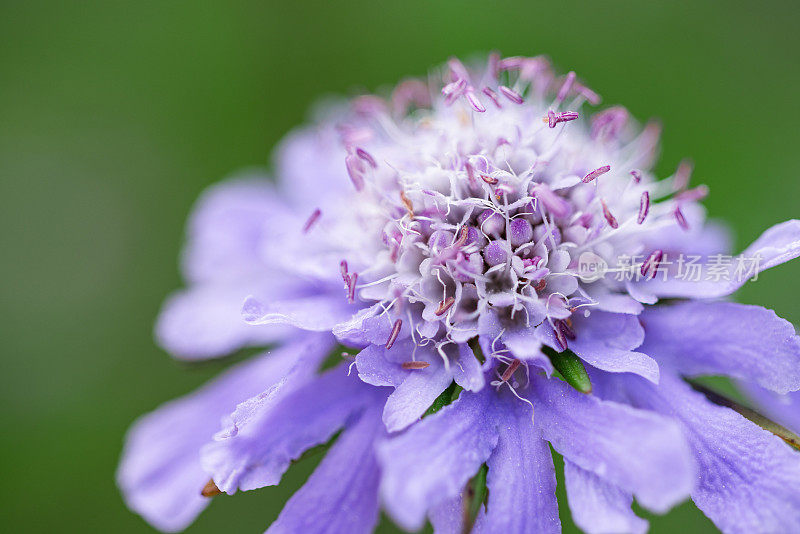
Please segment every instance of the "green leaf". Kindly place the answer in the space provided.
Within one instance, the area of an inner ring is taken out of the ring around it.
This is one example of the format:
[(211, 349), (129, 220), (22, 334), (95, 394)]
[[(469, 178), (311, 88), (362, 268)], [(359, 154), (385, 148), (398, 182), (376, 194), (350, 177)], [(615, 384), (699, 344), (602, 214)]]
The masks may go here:
[(557, 352), (549, 347), (544, 346), (542, 350), (549, 358), (554, 367), (565, 381), (577, 390), (583, 393), (591, 393), (592, 387), (590, 379), (582, 362), (578, 356), (568, 349), (561, 352)]

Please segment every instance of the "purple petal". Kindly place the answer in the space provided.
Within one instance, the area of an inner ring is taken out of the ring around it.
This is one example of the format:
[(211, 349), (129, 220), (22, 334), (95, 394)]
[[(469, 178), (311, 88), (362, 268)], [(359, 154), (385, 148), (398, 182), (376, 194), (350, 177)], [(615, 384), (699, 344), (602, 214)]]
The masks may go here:
[(530, 406), (509, 395), (510, 399), (504, 399), (502, 409), (505, 413), (506, 423), (500, 426), (498, 444), (487, 463), (488, 469), (487, 483), (489, 492), (487, 512), (476, 521), (475, 532), (535, 533), (560, 533), (561, 529), (555, 492), (556, 488), (556, 478), (551, 453), (547, 442), (543, 440), (538, 430), (534, 430), (532, 418), (533, 413)]
[(379, 470), (375, 452), (375, 442), (383, 433), (378, 409), (370, 409), (365, 412), (354, 425), (345, 430), (307, 481), (288, 501), (277, 519), (267, 530), (267, 534), (291, 534), (307, 532), (335, 532), (359, 534), (371, 533), (378, 521), (379, 506), (378, 499)]
[(429, 515), (430, 522), (433, 527), (434, 534), (463, 534), (464, 505), (463, 494), (460, 494), (455, 497), (444, 501), (431, 508)]
[[(627, 314), (616, 314), (604, 312), (594, 312), (588, 317), (577, 316), (572, 327), (577, 335), (576, 340), (569, 340), (569, 348), (584, 361), (597, 368), (608, 372), (621, 373), (625, 372), (637, 374), (653, 382), (658, 382), (659, 374), (658, 364), (646, 354), (631, 350), (640, 346), (644, 338), (644, 332), (636, 316)], [(561, 350), (551, 327), (547, 322), (536, 329), (542, 341), (555, 349)]]
[(691, 452), (677, 423), (663, 416), (609, 401), (601, 401), (595, 396), (582, 394), (560, 381), (532, 376), (531, 399), (534, 403), (537, 425), (556, 450), (577, 465), (600, 476), (634, 495), (643, 506), (657, 512), (664, 512), (688, 496), (694, 485), (695, 470)]
[(471, 391), (478, 391), (484, 387), (485, 383), (484, 374), (480, 363), (475, 356), (471, 348), (467, 344), (463, 343), (458, 345), (458, 357), (450, 363), (451, 370), (454, 381), (460, 386), (466, 390)]
[(255, 345), (262, 345), (283, 339), (291, 332), (290, 328), (280, 325), (269, 327), (261, 327), (249, 325), (241, 318), (241, 303), (252, 288), (242, 284), (228, 284), (220, 283), (200, 285), (173, 295), (163, 304), (156, 327), (155, 335), (160, 345), (166, 350), (178, 358), (191, 360), (210, 358), (225, 355), (244, 346)]
[(762, 412), (776, 422), (782, 425), (796, 433), (800, 433), (800, 392), (793, 392), (785, 395), (781, 395), (765, 389), (750, 383), (740, 383), (739, 387), (743, 390), (748, 397), (752, 399)]
[[(452, 374), (445, 367), (439, 355), (433, 351), (429, 351), (419, 348), (417, 352), (417, 361), (426, 361), (431, 365), (427, 368), (410, 371), (405, 379), (387, 399), (383, 413), (383, 420), (389, 433), (402, 430), (419, 419), (431, 405), (436, 398), (448, 387), (452, 380)], [(410, 352), (407, 360), (411, 360)]]
[[(746, 283), (754, 274), (795, 258), (800, 254), (800, 220), (790, 220), (772, 227), (765, 232), (741, 254), (722, 264), (713, 266), (714, 271), (720, 274), (708, 275), (712, 268), (707, 264), (703, 266), (700, 280), (695, 280), (690, 277), (678, 278), (674, 276), (663, 280), (659, 278), (634, 284), (641, 287), (643, 292), (660, 297), (693, 298), (717, 298), (729, 295)], [(745, 273), (750, 269), (754, 270), (746, 276), (736, 270), (742, 268)]]
[(593, 473), (585, 470), (570, 461), (565, 460), (565, 481), (568, 500), (573, 520), (578, 527), (588, 534), (613, 534), (623, 532), (633, 534), (644, 534), (648, 528), (648, 522), (636, 516), (631, 510), (632, 496), (613, 485), (605, 481)]
[(668, 365), (685, 375), (711, 374), (723, 374), (750, 381), (779, 393), (800, 390), (800, 340), (791, 324), (765, 308), (725, 302), (686, 302), (671, 306), (650, 308), (641, 316), (646, 328), (646, 339), (642, 349), (663, 364)]
[(548, 377), (552, 375), (553, 371), (553, 367), (548, 357), (541, 351), (542, 343), (537, 336), (535, 328), (531, 327), (529, 328), (521, 328), (504, 332), (501, 338), (504, 345), (510, 350), (514, 357), (527, 362), (532, 363), (545, 371)]
[(269, 238), (271, 229), (277, 228), (271, 222), (278, 217), (285, 217), (287, 211), (284, 203), (265, 177), (255, 177), (233, 180), (209, 188), (197, 202), (188, 225), (186, 246), (182, 259), (183, 270), (187, 281), (196, 282), (233, 280), (240, 277), (265, 272), (267, 262), (259, 251), (262, 242)]
[(369, 345), (356, 356), (356, 367), (360, 379), (366, 383), (375, 386), (390, 386), (397, 387), (405, 380), (412, 371), (407, 370), (402, 368), (398, 362), (387, 359), (387, 352), (393, 351), (400, 349), (402, 350), (403, 344), (394, 347), (388, 351), (384, 345)]
[(365, 385), (355, 376), (347, 376), (345, 368), (339, 366), (300, 386), (289, 379), (240, 405), (230, 417), (226, 428), (215, 436), (215, 441), (205, 446), (201, 452), (202, 465), (223, 492), (233, 494), (237, 489), (248, 490), (278, 483), (291, 462), (309, 448), (327, 441), (355, 414), (371, 403), (379, 402), (377, 397), (383, 394), (383, 389)]
[(780, 439), (731, 410), (713, 404), (675, 376), (665, 374), (659, 387), (629, 380), (631, 396), (641, 405), (675, 417), (679, 420), (690, 443), (699, 466), (699, 481), (691, 496), (696, 504), (722, 531), (736, 533), (767, 532), (800, 532), (800, 455)]
[(264, 303), (252, 296), (247, 297), (242, 307), (242, 315), (246, 323), (253, 325), (288, 324), (304, 330), (319, 331), (331, 331), (335, 325), (349, 318), (354, 311), (352, 307), (346, 305), (344, 297), (337, 295), (321, 295)]
[(312, 350), (318, 345), (324, 355), (331, 345), (323, 337), (315, 336), (315, 342), (293, 343), (270, 354), (260, 356), (232, 369), (194, 393), (173, 401), (137, 421), (128, 433), (117, 477), (128, 506), (156, 527), (165, 531), (179, 531), (188, 526), (209, 501), (200, 495), (200, 491), (211, 477), (201, 467), (200, 450), (219, 428), (219, 420), (234, 409), (237, 403), (273, 384), (293, 366), (300, 352)]
[(459, 495), (466, 483), (489, 457), (498, 440), (498, 417), (491, 408), (496, 396), (493, 390), (485, 388), (479, 393), (462, 392), (459, 399), (379, 447), (379, 458), (383, 471), (381, 491), (386, 508), (400, 526), (410, 530), (422, 528), (427, 512), (435, 506)]

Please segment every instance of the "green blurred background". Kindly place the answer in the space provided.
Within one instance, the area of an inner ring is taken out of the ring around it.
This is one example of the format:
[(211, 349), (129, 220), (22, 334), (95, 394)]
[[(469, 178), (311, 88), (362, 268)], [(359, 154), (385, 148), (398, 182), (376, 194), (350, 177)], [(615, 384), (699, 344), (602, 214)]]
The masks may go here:
[[(670, 173), (682, 156), (691, 156), (696, 164), (695, 180), (711, 186), (710, 212), (730, 222), (742, 247), (771, 224), (796, 216), (800, 182), (800, 106), (796, 103), (800, 77), (800, 18), (795, 2), (623, 2), (441, 1), (431, 0), (324, 2), (130, 2), (124, 1), (4, 1), (0, 9), (0, 318), (2, 432), (0, 440), (0, 529), (6, 532), (148, 532), (150, 527), (124, 507), (112, 479), (124, 432), (134, 417), (197, 386), (220, 369), (221, 363), (188, 367), (173, 361), (152, 343), (152, 325), (164, 295), (182, 284), (176, 268), (185, 219), (195, 198), (206, 186), (240, 168), (268, 163), (271, 148), (289, 129), (303, 121), (310, 106), (322, 96), (385, 86), (407, 75), (420, 74), (449, 57), (497, 49), (508, 55), (548, 53), (562, 70), (574, 69), (611, 104), (624, 102), (639, 118), (660, 117), (665, 125), (661, 173)], [(294, 467), (283, 486), (218, 498), (189, 532), (261, 532), (275, 518), (284, 500), (309, 474), (314, 461)], [(800, 266), (795, 264), (771, 270), (739, 293), (741, 301), (764, 304), (797, 324), (800, 310), (796, 296)], [(652, 523), (652, 532), (714, 531), (709, 522), (689, 504)], [(562, 506), (565, 530), (573, 528)]]

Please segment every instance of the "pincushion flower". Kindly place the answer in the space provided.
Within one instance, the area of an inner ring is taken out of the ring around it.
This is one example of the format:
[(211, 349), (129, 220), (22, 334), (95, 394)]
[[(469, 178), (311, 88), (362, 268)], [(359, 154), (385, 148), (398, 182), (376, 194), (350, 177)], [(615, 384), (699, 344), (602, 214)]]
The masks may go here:
[[(687, 379), (702, 375), (729, 375), (767, 404), (800, 389), (800, 342), (792, 326), (767, 309), (728, 302), (727, 297), (758, 272), (800, 255), (800, 221), (788, 221), (769, 229), (739, 256), (729, 255), (725, 229), (707, 222), (700, 203), (708, 189), (689, 185), (691, 167), (683, 163), (673, 176), (658, 181), (650, 170), (657, 148), (658, 126), (638, 126), (623, 108), (614, 106), (589, 117), (583, 103), (599, 104), (599, 97), (572, 74), (557, 78), (544, 58), (490, 57), (487, 65), (468, 68), (453, 58), (440, 76), (400, 83), (388, 99), (366, 95), (332, 108), (314, 125), (291, 134), (278, 151), (275, 178), (239, 177), (206, 192), (190, 221), (183, 265), (188, 287), (167, 300), (158, 323), (157, 338), (175, 357), (192, 360), (220, 356), (246, 346), (278, 346), (232, 369), (200, 390), (141, 418), (130, 432), (117, 478), (130, 507), (163, 531), (184, 529), (214, 495), (278, 484), (289, 465), (315, 446), (330, 443), (330, 450), (305, 485), (290, 499), (269, 532), (371, 532), (381, 505), (403, 529), (417, 530), (430, 520), (436, 532), (556, 532), (560, 530), (551, 447), (564, 457), (566, 491), (574, 522), (588, 533), (647, 531), (647, 522), (631, 512), (631, 501), (660, 514), (688, 497), (724, 532), (788, 532), (800, 530), (800, 460), (791, 432), (763, 418), (746, 417)], [(769, 404), (769, 414), (796, 429), (796, 415)], [(702, 276), (686, 277), (689, 265)]]

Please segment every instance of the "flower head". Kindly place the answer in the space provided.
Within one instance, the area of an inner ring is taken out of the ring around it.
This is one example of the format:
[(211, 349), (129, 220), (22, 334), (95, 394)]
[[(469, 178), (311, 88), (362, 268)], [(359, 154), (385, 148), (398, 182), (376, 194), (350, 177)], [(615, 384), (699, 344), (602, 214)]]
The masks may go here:
[[(789, 324), (761, 308), (707, 300), (729, 295), (759, 271), (800, 255), (800, 223), (793, 220), (770, 229), (742, 254), (721, 265), (713, 259), (728, 253), (725, 232), (704, 222), (705, 186), (690, 187), (691, 165), (681, 164), (673, 176), (658, 181), (650, 170), (657, 147), (658, 126), (636, 124), (622, 106), (589, 115), (584, 104), (601, 100), (573, 74), (557, 77), (545, 59), (490, 55), (488, 64), (468, 67), (454, 58), (430, 82), (403, 81), (386, 101), (370, 94), (334, 110), (317, 127), (293, 134), (278, 153), (277, 185), (247, 179), (220, 186), (205, 197), (192, 221), (185, 263), (190, 289), (168, 300), (158, 326), (159, 339), (180, 358), (215, 357), (241, 346), (280, 341), (283, 347), (229, 373), (218, 382), (143, 419), (131, 434), (119, 478), (131, 506), (165, 531), (183, 528), (209, 500), (204, 496), (277, 484), (288, 466), (308, 448), (334, 440), (330, 452), (306, 485), (290, 501), (270, 531), (371, 531), (381, 502), (401, 526), (414, 530), (430, 519), (436, 531), (559, 531), (553, 466), (547, 442), (565, 458), (567, 491), (575, 522), (588, 532), (645, 530), (647, 525), (630, 511), (631, 500), (660, 513), (689, 496), (725, 531), (800, 529), (800, 457), (777, 436), (728, 408), (714, 404), (682, 379), (701, 374), (725, 374), (780, 394), (800, 390), (800, 342)], [(325, 356), (343, 351), (354, 360), (320, 373)], [(687, 280), (687, 254), (702, 276)]]

